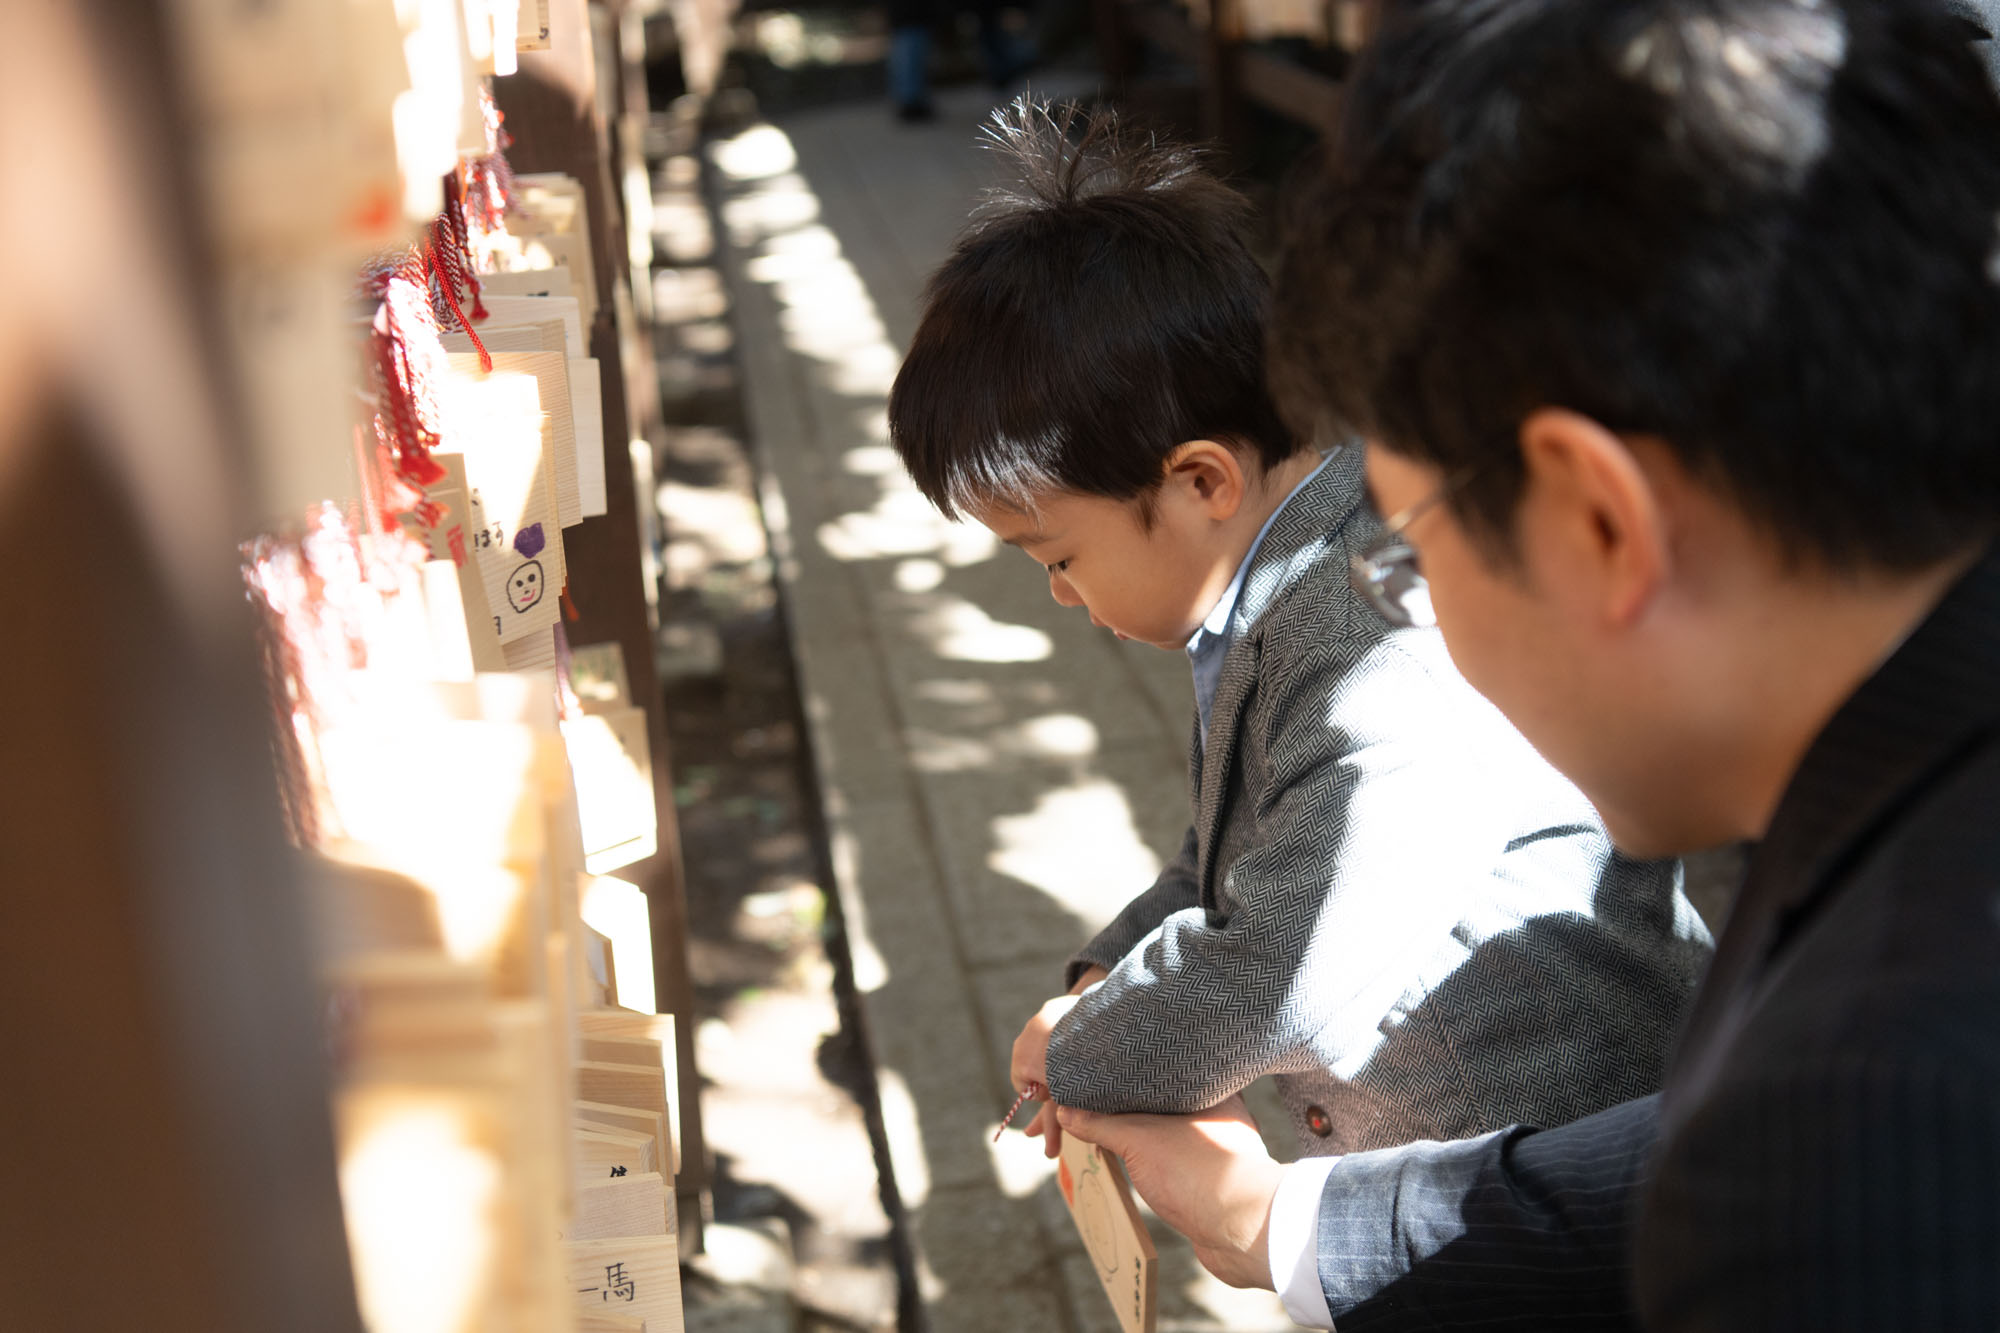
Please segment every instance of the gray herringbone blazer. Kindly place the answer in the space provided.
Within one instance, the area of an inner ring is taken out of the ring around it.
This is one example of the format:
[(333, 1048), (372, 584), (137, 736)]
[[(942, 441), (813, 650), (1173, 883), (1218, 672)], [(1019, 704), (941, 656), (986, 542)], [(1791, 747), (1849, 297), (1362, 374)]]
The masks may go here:
[(1275, 1072), (1305, 1154), (1345, 1152), (1428, 1138), (1454, 1138), (1516, 1122), (1556, 1125), (1660, 1087), (1670, 1040), (1711, 950), (1709, 935), (1680, 891), (1678, 863), (1635, 863), (1614, 854), (1592, 808), (1452, 668), (1436, 630), (1390, 630), (1348, 584), (1348, 557), (1379, 530), (1363, 496), (1361, 452), (1348, 449), (1289, 500), (1259, 549), (1244, 583), (1203, 749), (1197, 739), (1191, 759), (1194, 822), (1177, 857), (1071, 964), (1070, 980), (1092, 962), (1112, 972), (1055, 1028), (1047, 1060), (1051, 1092), (1060, 1103), (1106, 1112), (1188, 1112), (1213, 1105), (1266, 1072)]

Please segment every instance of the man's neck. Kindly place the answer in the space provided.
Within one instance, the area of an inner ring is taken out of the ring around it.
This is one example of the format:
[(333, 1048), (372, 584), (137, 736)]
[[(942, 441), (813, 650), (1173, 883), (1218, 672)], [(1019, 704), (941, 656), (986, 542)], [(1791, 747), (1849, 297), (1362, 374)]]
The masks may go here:
[(1762, 837), (1814, 740), (1843, 705), (1922, 622), (1978, 556), (1976, 549), (1912, 576), (1811, 577), (1781, 580), (1760, 594), (1763, 607), (1745, 627), (1737, 714), (1744, 722), (1743, 743), (1737, 754), (1729, 795), (1744, 837)]

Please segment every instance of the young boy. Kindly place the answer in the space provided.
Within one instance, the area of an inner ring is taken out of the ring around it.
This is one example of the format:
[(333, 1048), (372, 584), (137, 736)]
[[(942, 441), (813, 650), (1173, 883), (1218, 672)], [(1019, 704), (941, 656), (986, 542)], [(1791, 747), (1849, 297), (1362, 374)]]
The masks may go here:
[[(1014, 1086), (1043, 1085), (1055, 1103), (1097, 1111), (1191, 1113), (1274, 1071), (1304, 1154), (1327, 1154), (1475, 1132), (1518, 1121), (1557, 1125), (1660, 1086), (1669, 1040), (1711, 947), (1670, 862), (1639, 864), (1616, 857), (1591, 806), (1457, 676), (1434, 630), (1392, 630), (1350, 583), (1349, 560), (1382, 531), (1365, 504), (1360, 448), (1312, 451), (1282, 424), (1265, 389), (1263, 338), (1269, 284), (1243, 242), (1247, 205), (1179, 149), (1120, 135), (1114, 120), (1019, 103), (996, 119), (995, 137), (1021, 171), (1020, 187), (994, 195), (931, 282), (926, 311), (890, 401), (891, 436), (916, 483), (947, 515), (968, 514), (1045, 567), (1053, 597), (1120, 635), (1190, 656), (1197, 702), (1191, 758), (1193, 825), (1173, 862), (1068, 967), (1069, 990), (1029, 1020), (1013, 1050)], [(1054, 1114), (1046, 1107), (1033, 1126), (1056, 1151)]]

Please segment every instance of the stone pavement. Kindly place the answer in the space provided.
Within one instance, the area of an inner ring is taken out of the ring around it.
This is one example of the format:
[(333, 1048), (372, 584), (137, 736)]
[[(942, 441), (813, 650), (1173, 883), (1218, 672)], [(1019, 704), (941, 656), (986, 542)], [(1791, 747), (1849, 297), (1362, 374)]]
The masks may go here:
[[(901, 128), (875, 103), (811, 111), (714, 142), (710, 170), (766, 521), (772, 534), (866, 1027), (876, 1061), (896, 1188), (907, 1211), (929, 1326), (938, 1333), (1115, 1333), (1117, 1326), (1035, 1141), (1015, 1133), (992, 1145), (998, 1114), (1010, 1101), (1006, 1056), (1022, 1022), (1060, 986), (1063, 961), (1153, 876), (1187, 826), (1185, 747), (1191, 709), (1185, 660), (1117, 640), (1051, 601), (1039, 570), (978, 527), (944, 523), (909, 483), (886, 439), (885, 398), (914, 325), (921, 287), (997, 166), (975, 144), (991, 95), (969, 89), (943, 93), (935, 126)], [(1163, 1259), (1160, 1330), (1287, 1329), (1290, 1323), (1269, 1293), (1237, 1293), (1207, 1278), (1178, 1237), (1154, 1224)]]

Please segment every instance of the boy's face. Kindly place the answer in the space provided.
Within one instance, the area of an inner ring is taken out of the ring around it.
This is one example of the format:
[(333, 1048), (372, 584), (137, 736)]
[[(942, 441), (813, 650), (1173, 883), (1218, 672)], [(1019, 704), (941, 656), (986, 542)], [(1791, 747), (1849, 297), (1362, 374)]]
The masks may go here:
[(970, 516), (1045, 567), (1052, 597), (1063, 607), (1085, 606), (1094, 625), (1112, 629), (1120, 638), (1141, 641), (1169, 651), (1181, 650), (1226, 588), (1234, 567), (1219, 567), (1213, 524), (1193, 506), (1176, 502), (1171, 480), (1159, 499), (1150, 528), (1141, 522), (1139, 504), (1061, 490), (1039, 497), (1034, 515), (998, 506), (970, 510)]

